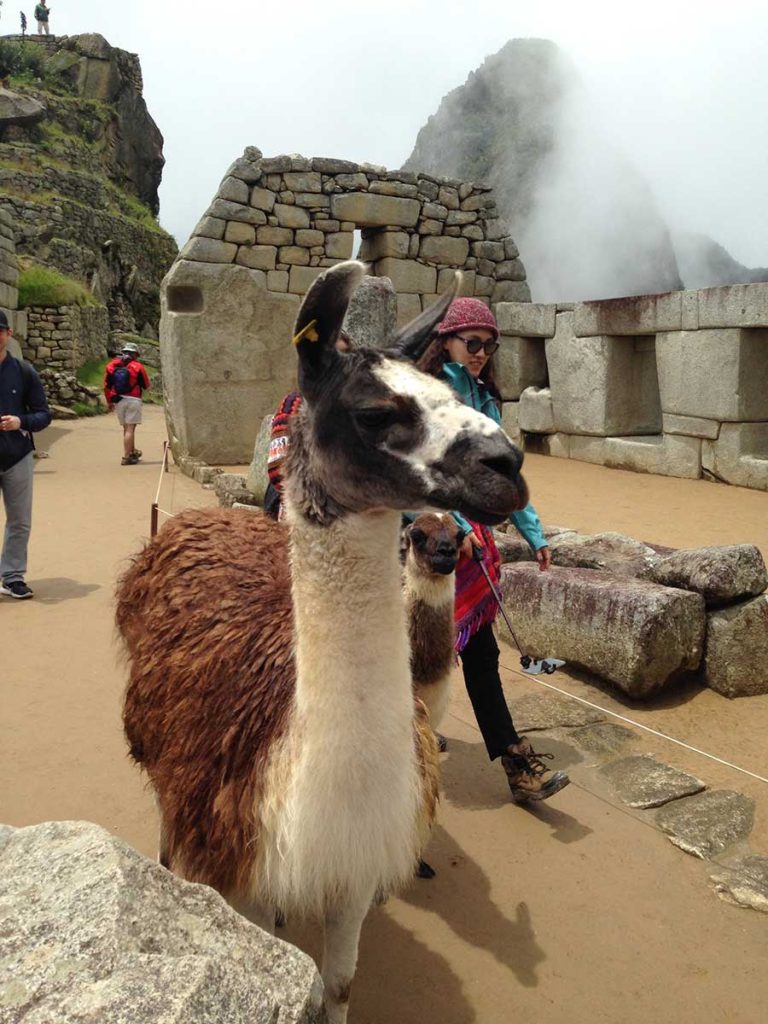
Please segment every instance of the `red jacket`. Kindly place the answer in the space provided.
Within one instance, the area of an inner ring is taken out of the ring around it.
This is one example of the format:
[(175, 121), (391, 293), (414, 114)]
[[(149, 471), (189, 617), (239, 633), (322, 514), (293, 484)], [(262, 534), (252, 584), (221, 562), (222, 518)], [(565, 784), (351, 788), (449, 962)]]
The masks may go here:
[[(149, 389), (150, 383), (146, 370), (138, 360), (132, 359), (126, 364), (122, 356), (117, 356), (108, 363), (105, 370), (104, 385), (104, 392), (107, 402), (111, 406), (122, 397), (129, 397), (141, 398), (143, 390)], [(117, 394), (113, 382), (113, 372), (119, 366), (126, 366), (129, 374), (130, 389), (121, 395)]]

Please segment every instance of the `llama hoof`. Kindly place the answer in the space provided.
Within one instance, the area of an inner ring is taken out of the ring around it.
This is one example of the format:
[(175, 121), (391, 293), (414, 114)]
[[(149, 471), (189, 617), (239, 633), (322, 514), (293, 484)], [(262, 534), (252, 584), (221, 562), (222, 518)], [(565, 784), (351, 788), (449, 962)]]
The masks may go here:
[(434, 878), (437, 872), (424, 860), (420, 860), (417, 869), (417, 877), (428, 880)]
[(275, 929), (284, 928), (286, 924), (286, 919), (285, 915), (282, 911), (278, 910), (275, 914)]
[(442, 753), (446, 752), (448, 748), (448, 743), (447, 738), (443, 735), (439, 733), (434, 733), (437, 741), (438, 751)]

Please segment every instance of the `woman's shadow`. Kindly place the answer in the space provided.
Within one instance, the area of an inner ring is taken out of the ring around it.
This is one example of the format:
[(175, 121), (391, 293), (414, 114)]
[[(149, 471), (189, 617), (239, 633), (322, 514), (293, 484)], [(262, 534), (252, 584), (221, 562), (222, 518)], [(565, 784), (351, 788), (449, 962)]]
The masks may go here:
[[(567, 803), (568, 787), (551, 800), (512, 805), (503, 770), (498, 760), (489, 764), (483, 745), (450, 738), (447, 754), (441, 758), (441, 791), (453, 805), (469, 810), (510, 809), (516, 813), (532, 815), (550, 828), (551, 838), (567, 844), (579, 841), (590, 835), (593, 830), (552, 802)], [(571, 747), (550, 738), (536, 736), (534, 742), (535, 749), (555, 753), (558, 767), (578, 762), (582, 759)]]

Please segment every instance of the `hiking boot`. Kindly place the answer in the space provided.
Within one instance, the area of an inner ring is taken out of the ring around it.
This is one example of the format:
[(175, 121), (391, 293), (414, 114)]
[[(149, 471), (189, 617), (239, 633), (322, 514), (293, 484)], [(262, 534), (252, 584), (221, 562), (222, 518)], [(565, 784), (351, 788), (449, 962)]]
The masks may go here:
[(131, 454), (137, 462), (138, 461), (142, 458), (143, 452), (140, 450), (134, 449)]
[(126, 455), (122, 457), (121, 461), (121, 465), (125, 466), (128, 465), (133, 465), (137, 464), (139, 460), (135, 457), (135, 453), (133, 451), (130, 455)]
[(570, 780), (566, 773), (559, 771), (552, 774), (543, 761), (552, 759), (554, 755), (546, 753), (536, 753), (527, 737), (521, 737), (519, 743), (509, 746), (507, 755), (502, 756), (501, 760), (507, 776), (513, 802), (518, 803), (546, 800), (567, 786)]
[(0, 588), (0, 593), (20, 600), (29, 599), (34, 596), (32, 589), (22, 580), (16, 580), (9, 582), (3, 582)]

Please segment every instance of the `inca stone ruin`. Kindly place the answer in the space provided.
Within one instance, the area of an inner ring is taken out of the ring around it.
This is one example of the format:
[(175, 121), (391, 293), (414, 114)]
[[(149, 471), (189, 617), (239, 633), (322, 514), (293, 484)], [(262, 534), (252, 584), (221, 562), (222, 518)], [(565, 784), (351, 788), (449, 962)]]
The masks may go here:
[[(369, 263), (373, 275), (391, 280), (399, 322), (413, 318), (447, 287), (456, 268), (464, 271), (463, 293), (480, 297), (492, 307), (502, 333), (498, 372), (506, 429), (527, 450), (638, 471), (693, 478), (705, 477), (752, 488), (768, 489), (768, 284), (761, 283), (565, 305), (532, 303), (518, 249), (497, 214), (492, 191), (483, 185), (332, 159), (285, 156), (266, 158), (251, 147), (228, 170), (214, 198), (166, 278), (163, 286), (161, 336), (170, 433), (176, 454), (207, 463), (249, 463), (260, 422), (295, 383), (295, 359), (289, 341), (300, 298), (322, 269), (355, 255)], [(353, 253), (356, 228), (363, 234), (359, 252)]]
[(258, 149), (250, 149), (228, 169), (215, 197), (166, 278), (162, 291), (161, 341), (170, 432), (174, 449), (208, 462), (250, 462), (260, 421), (295, 384), (295, 357), (289, 342), (302, 295), (322, 269), (352, 257), (355, 229), (363, 232), (359, 258), (370, 262), (372, 274), (390, 279), (397, 296), (397, 317), (402, 323), (416, 316), (448, 286), (457, 268), (464, 271), (463, 294), (480, 296), (492, 304), (507, 300), (529, 301), (530, 295), (516, 245), (497, 216), (491, 191), (485, 186), (333, 159), (283, 156), (263, 160)]

